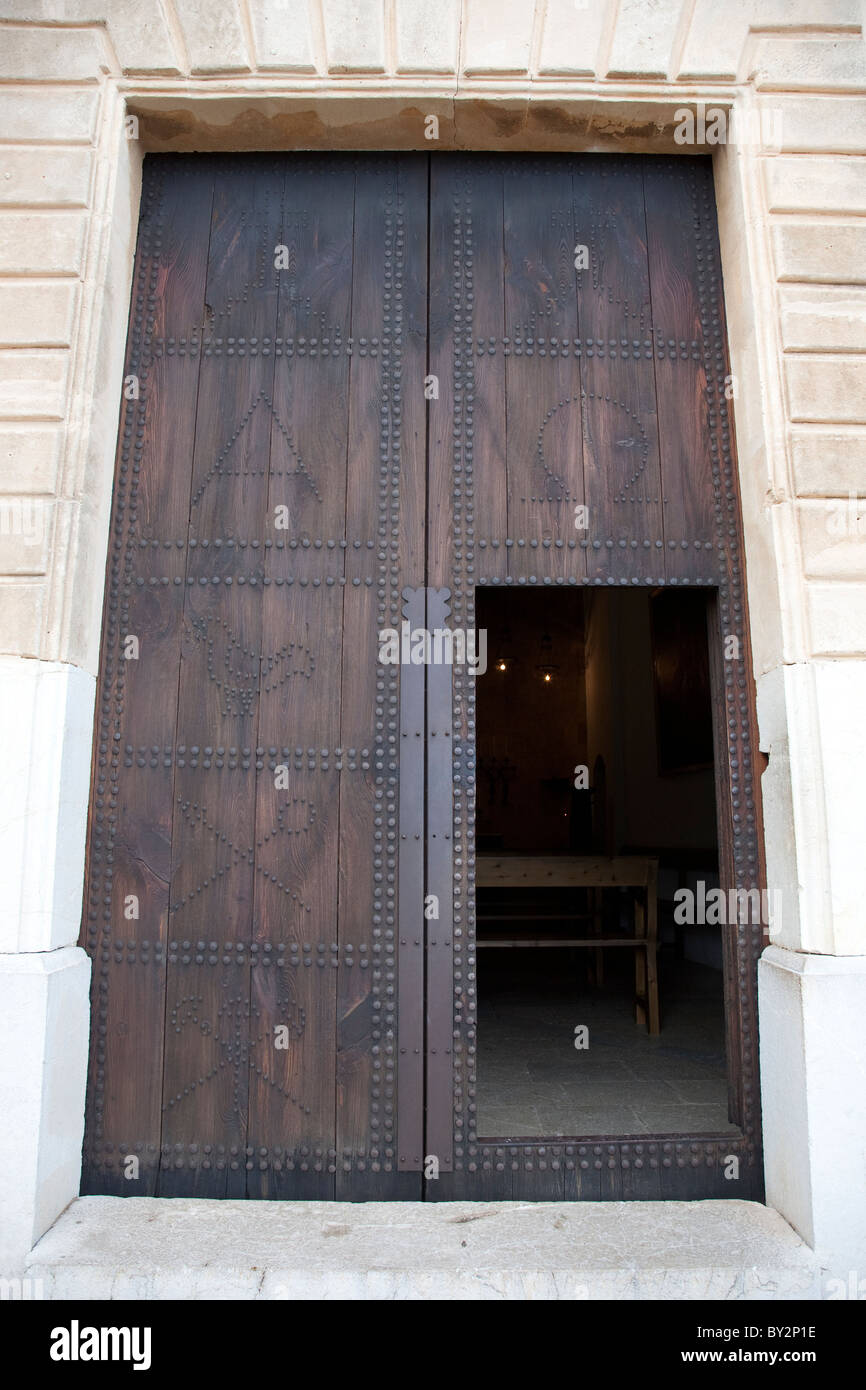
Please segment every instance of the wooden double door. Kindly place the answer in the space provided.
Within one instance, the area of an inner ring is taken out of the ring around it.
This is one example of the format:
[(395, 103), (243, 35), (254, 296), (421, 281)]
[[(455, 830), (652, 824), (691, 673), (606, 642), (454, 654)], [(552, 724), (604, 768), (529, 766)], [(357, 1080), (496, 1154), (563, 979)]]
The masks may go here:
[[(380, 659), (384, 629), (473, 629), (478, 585), (700, 585), (714, 594), (720, 641), (736, 636), (738, 659), (718, 664), (717, 769), (723, 885), (755, 887), (761, 878), (742, 547), (711, 167), (700, 159), (581, 156), (310, 155), (147, 157), (129, 326), (106, 584), (82, 940), (93, 960), (92, 1031), (83, 1192), (349, 1199), (751, 1196), (761, 1188), (755, 985), (761, 924), (740, 924), (725, 935), (728, 1054), (734, 1134), (504, 1140), (479, 1136), (475, 1122), (474, 681), (461, 666), (388, 664)], [(733, 1154), (741, 1178), (724, 1180)]]

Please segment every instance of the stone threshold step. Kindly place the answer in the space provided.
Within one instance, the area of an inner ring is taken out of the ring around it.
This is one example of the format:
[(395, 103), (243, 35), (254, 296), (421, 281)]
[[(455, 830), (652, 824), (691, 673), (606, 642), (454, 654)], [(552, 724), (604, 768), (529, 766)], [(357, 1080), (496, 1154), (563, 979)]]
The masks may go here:
[(826, 1299), (830, 1271), (775, 1210), (747, 1201), (623, 1203), (385, 1203), (271, 1202), (97, 1197), (77, 1198), (31, 1251), (26, 1274), (42, 1281), (43, 1296), (54, 1299), (314, 1300), (659, 1299)]

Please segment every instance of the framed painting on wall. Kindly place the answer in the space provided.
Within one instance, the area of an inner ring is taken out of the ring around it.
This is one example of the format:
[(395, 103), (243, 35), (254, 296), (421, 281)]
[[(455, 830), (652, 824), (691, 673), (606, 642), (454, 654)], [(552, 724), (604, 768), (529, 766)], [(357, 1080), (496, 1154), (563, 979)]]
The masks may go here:
[(713, 769), (713, 735), (706, 623), (706, 592), (660, 589), (653, 594), (651, 604), (651, 640), (659, 775), (667, 775)]

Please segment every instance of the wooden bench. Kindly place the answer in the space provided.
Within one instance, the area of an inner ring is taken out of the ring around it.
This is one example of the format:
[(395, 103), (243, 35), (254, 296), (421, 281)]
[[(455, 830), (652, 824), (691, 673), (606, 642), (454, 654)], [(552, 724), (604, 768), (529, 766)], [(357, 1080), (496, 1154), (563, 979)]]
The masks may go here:
[[(480, 948), (518, 949), (529, 948), (593, 948), (597, 953), (596, 981), (600, 981), (600, 955), (608, 948), (630, 949), (635, 952), (635, 1020), (645, 1023), (651, 1036), (659, 1034), (659, 1012), (657, 962), (658, 936), (657, 903), (658, 860), (644, 856), (589, 856), (505, 854), (477, 854), (476, 859), (476, 888), (565, 888), (595, 890), (625, 888), (633, 891), (635, 929), (633, 936), (604, 937), (601, 933), (600, 899), (596, 898), (596, 909), (591, 915), (596, 925), (596, 934), (586, 937), (562, 937), (539, 931), (478, 937), (477, 944)], [(479, 921), (529, 920), (542, 921), (575, 921), (583, 914), (489, 916), (479, 913)]]

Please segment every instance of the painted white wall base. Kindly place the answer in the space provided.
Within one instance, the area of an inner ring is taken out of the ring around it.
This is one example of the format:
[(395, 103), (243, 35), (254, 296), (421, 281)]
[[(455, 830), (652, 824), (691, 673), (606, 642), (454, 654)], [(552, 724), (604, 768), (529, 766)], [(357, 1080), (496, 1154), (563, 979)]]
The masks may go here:
[(770, 945), (759, 963), (759, 1001), (762, 1097), (765, 1142), (766, 1198), (814, 1248), (860, 1258), (866, 1271), (866, 1055), (866, 956), (835, 957), (797, 953)]
[(56, 1299), (382, 1300), (815, 1299), (848, 1297), (847, 1270), (838, 1275), (814, 1255), (779, 1214), (746, 1201), (554, 1203), (337, 1203), (88, 1197), (77, 1200), (33, 1250), (26, 1272), (35, 1296)]
[(82, 949), (70, 946), (52, 952), (0, 955), (0, 1164), (0, 1275), (20, 1276), (30, 1248), (77, 1195), (79, 1190), (88, 1042), (90, 960)]
[(72, 664), (5, 656), (0, 658), (0, 786), (4, 789), (0, 806), (0, 878), (5, 888), (0, 919), (0, 951), (46, 951), (76, 943), (80, 928), (95, 691), (95, 678)]

